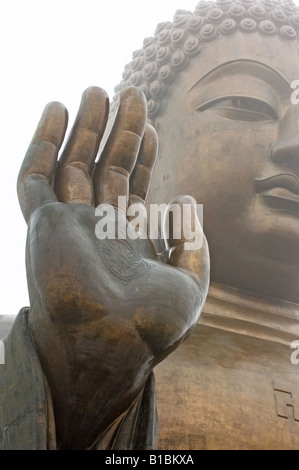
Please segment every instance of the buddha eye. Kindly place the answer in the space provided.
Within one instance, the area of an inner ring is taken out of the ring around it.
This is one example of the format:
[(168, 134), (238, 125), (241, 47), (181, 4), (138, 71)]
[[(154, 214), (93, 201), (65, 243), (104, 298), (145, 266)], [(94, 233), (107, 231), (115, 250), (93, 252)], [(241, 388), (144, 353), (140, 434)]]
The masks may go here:
[(223, 98), (212, 101), (197, 108), (197, 111), (203, 111), (210, 109), (216, 112), (221, 116), (229, 119), (254, 122), (261, 121), (276, 120), (278, 116), (275, 110), (267, 103), (258, 99), (245, 97), (231, 97), (223, 99)]

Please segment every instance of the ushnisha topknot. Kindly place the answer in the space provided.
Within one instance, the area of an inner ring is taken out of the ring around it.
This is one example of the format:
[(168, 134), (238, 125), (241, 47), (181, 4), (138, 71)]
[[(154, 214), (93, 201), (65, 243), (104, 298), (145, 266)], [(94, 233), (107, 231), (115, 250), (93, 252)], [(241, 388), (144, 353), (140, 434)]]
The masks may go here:
[(116, 88), (111, 110), (113, 114), (118, 100), (118, 92), (125, 87), (134, 85), (140, 88), (145, 94), (148, 105), (148, 116), (152, 121), (159, 115), (161, 99), (166, 95), (169, 86), (192, 59), (200, 54), (203, 44), (212, 41), (219, 36), (232, 34), (238, 30), (245, 33), (258, 32), (264, 36), (278, 35), (285, 40), (293, 41), (299, 39), (299, 8), (290, 0), (226, 0), (206, 1), (202, 0), (196, 7), (194, 12), (179, 9), (175, 14), (172, 22), (166, 22), (158, 24), (154, 36), (147, 38), (143, 41), (143, 48), (134, 52), (131, 62), (126, 65), (120, 84)]

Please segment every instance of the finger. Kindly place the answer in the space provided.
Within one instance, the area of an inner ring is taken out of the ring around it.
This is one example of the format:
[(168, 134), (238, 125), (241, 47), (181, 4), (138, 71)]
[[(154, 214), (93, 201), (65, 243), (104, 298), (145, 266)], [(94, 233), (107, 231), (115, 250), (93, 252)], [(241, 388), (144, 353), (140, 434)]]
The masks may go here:
[(140, 148), (136, 163), (129, 182), (129, 196), (128, 219), (131, 223), (136, 222), (136, 229), (146, 237), (147, 232), (147, 211), (145, 205), (149, 189), (153, 171), (157, 156), (158, 144), (158, 139), (155, 129), (149, 124), (147, 124)]
[(118, 203), (118, 196), (125, 196), (128, 200), (129, 190), (129, 180), (136, 162), (145, 128), (147, 115), (146, 99), (141, 91), (133, 86), (125, 89), (120, 93), (119, 102), (119, 106), (115, 120), (99, 161), (96, 166), (94, 177), (95, 199), (96, 205), (104, 203), (117, 207)]
[(107, 121), (109, 109), (109, 100), (105, 91), (97, 87), (89, 87), (83, 94), (79, 110), (76, 119), (65, 148), (60, 158), (55, 178), (55, 191), (59, 200), (66, 203), (71, 202), (80, 202), (88, 204), (93, 204), (93, 189), (91, 181), (91, 177), (94, 169), (94, 162), (98, 151), (99, 145), (105, 129)]
[(130, 199), (140, 199), (144, 204), (146, 201), (157, 156), (158, 146), (158, 138), (155, 129), (149, 124), (147, 124), (135, 166), (130, 179)]
[(43, 205), (57, 200), (50, 184), (57, 164), (57, 157), (64, 138), (67, 126), (68, 115), (65, 107), (60, 103), (54, 102), (48, 104), (45, 108), (35, 133), (30, 144), (19, 173), (17, 186), (19, 201), (25, 220), (28, 221), (33, 211), (37, 208)]
[(164, 225), (164, 232), (167, 237), (167, 224), (169, 224), (168, 236), (167, 241), (170, 253), (169, 264), (176, 266), (188, 272), (206, 294), (209, 285), (210, 263), (208, 245), (205, 237), (198, 217), (196, 201), (191, 196), (181, 196), (173, 201), (169, 206), (165, 216)]

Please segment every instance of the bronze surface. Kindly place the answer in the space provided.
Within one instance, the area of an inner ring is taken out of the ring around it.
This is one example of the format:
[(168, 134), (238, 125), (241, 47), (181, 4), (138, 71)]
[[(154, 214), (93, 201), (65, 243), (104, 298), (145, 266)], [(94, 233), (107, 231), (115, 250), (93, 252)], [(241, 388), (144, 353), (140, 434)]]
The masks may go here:
[[(75, 124), (60, 156), (67, 125), (67, 111), (61, 103), (50, 103), (45, 109), (23, 163), (18, 180), (18, 197), (28, 228), (26, 260), (30, 307), (27, 326), (19, 315), (11, 334), (6, 337), (7, 351), (11, 351), (11, 368), (0, 376), (2, 399), (0, 444), (4, 448), (17, 442), (15, 423), (27, 430), (20, 445), (29, 448), (83, 449), (98, 448), (149, 448), (155, 437), (153, 369), (156, 375), (159, 424), (158, 449), (297, 449), (299, 444), (298, 366), (291, 363), (291, 343), (299, 338), (299, 159), (298, 106), (291, 101), (292, 81), (299, 79), (299, 21), (292, 3), (218, 1), (214, 4), (201, 2), (194, 13), (176, 15), (173, 25), (160, 24), (154, 38), (146, 40), (144, 51), (135, 55), (132, 72), (127, 69), (118, 100), (113, 105), (116, 115), (108, 124), (109, 105), (106, 93), (95, 86), (85, 91)], [(126, 197), (126, 206), (138, 202), (143, 219), (151, 203), (166, 204), (179, 197), (178, 204), (191, 203), (195, 221), (195, 201), (204, 205), (204, 244), (199, 251), (186, 251), (184, 238), (166, 240), (171, 251), (158, 257), (150, 239), (97, 239), (95, 230), (98, 220), (94, 208), (101, 203), (110, 204), (107, 220), (127, 221), (124, 214), (116, 209), (119, 195)], [(29, 440), (29, 430), (37, 420), (34, 402), (40, 407), (41, 440)], [(33, 387), (36, 372), (37, 391), (31, 402), (15, 398), (18, 393)], [(30, 352), (18, 363), (23, 350)]]

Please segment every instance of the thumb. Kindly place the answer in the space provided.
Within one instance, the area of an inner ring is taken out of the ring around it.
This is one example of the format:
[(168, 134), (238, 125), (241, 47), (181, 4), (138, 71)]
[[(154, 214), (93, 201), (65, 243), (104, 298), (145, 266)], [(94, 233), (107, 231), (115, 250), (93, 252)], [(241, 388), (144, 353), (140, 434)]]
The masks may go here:
[(202, 288), (207, 291), (209, 283), (210, 271), (210, 261), (208, 245), (206, 238), (203, 232), (202, 225), (199, 220), (202, 219), (202, 205), (197, 205), (194, 198), (185, 195), (177, 197), (169, 204), (164, 216), (163, 227), (163, 233), (169, 252), (169, 264), (176, 266), (187, 271)]

